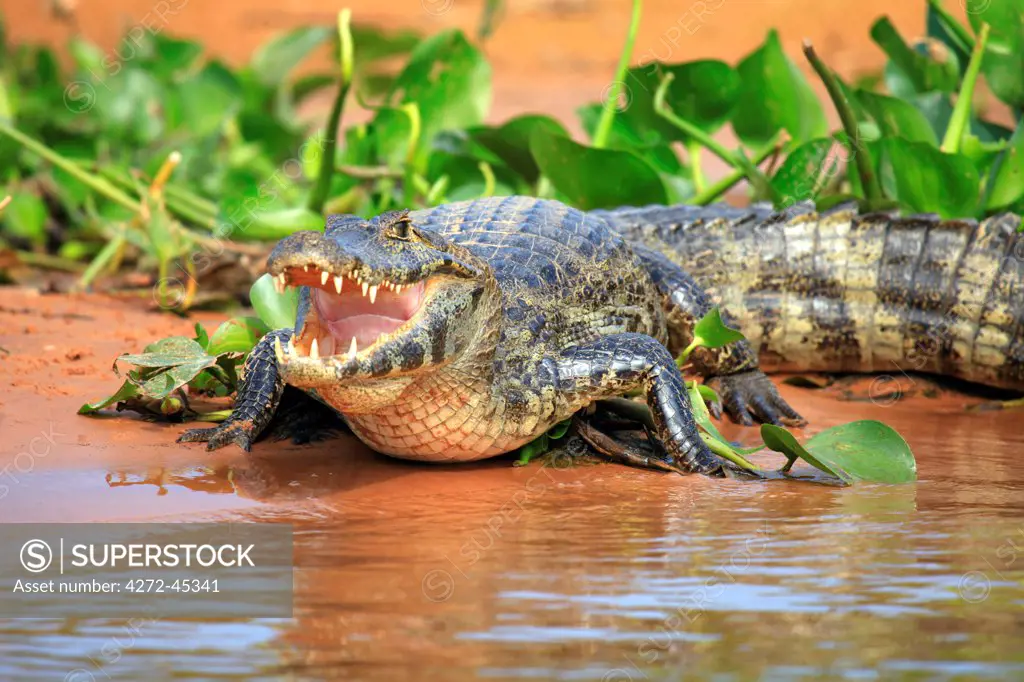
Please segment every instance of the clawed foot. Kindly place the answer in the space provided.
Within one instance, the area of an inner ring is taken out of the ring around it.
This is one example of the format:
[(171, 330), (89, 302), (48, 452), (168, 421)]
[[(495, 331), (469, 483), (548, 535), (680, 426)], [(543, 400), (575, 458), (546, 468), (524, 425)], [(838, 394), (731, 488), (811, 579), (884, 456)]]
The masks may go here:
[(189, 442), (207, 442), (206, 450), (210, 451), (218, 449), (232, 443), (237, 445), (246, 452), (250, 452), (253, 440), (250, 428), (246, 428), (245, 422), (225, 422), (213, 428), (192, 429), (185, 432), (176, 440), (180, 443)]
[(793, 409), (779, 394), (771, 380), (762, 371), (754, 370), (731, 375), (711, 377), (705, 383), (719, 394), (721, 401), (709, 404), (709, 410), (715, 418), (721, 419), (723, 408), (735, 422), (743, 425), (750, 426), (757, 422), (791, 426), (806, 426), (806, 420)]

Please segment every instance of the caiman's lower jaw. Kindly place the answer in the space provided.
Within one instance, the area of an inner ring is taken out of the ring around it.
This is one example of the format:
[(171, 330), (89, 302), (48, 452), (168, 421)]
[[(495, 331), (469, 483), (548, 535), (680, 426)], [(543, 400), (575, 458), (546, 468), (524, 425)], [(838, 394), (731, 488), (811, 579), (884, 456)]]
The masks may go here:
[(301, 267), (289, 267), (274, 277), (275, 285), (280, 292), (287, 286), (308, 286), (311, 290), (311, 303), (300, 330), (285, 347), (278, 350), (278, 361), (285, 365), (299, 360), (301, 365), (317, 360), (325, 367), (336, 366), (372, 354), (378, 346), (413, 329), (426, 300), (429, 281), (399, 284), (382, 278), (374, 284), (350, 274), (337, 274), (320, 269), (312, 264)]

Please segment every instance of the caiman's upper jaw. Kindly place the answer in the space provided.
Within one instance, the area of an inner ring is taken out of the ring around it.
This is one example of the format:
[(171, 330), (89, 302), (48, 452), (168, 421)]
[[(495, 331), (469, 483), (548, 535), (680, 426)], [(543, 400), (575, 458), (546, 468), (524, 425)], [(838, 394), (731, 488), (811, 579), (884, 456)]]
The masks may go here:
[(342, 272), (323, 270), (313, 263), (300, 266), (287, 266), (273, 275), (275, 286), (280, 293), (288, 286), (306, 286), (310, 288), (311, 298), (309, 310), (302, 321), (302, 327), (285, 348), (281, 349), (279, 361), (284, 362), (297, 359), (347, 361), (372, 351), (377, 344), (385, 342), (393, 335), (413, 326), (414, 320), (423, 307), (428, 286), (426, 281), (402, 284), (378, 277), (373, 285), (354, 270)]

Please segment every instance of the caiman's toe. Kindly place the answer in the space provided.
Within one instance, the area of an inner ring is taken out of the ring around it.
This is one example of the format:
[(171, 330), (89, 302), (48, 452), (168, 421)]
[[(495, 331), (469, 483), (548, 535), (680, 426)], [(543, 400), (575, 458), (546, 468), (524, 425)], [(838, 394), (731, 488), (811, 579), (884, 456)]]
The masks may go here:
[(180, 443), (191, 442), (206, 442), (206, 451), (219, 449), (229, 444), (234, 443), (246, 452), (250, 452), (252, 443), (251, 435), (242, 423), (225, 423), (213, 428), (192, 429), (185, 432), (176, 440)]
[(779, 394), (776, 388), (769, 378), (759, 370), (724, 376), (714, 377), (708, 380), (707, 384), (719, 394), (722, 403), (717, 410), (712, 409), (712, 415), (720, 417), (722, 405), (733, 421), (749, 427), (756, 422), (793, 426), (803, 426), (807, 421), (793, 409)]

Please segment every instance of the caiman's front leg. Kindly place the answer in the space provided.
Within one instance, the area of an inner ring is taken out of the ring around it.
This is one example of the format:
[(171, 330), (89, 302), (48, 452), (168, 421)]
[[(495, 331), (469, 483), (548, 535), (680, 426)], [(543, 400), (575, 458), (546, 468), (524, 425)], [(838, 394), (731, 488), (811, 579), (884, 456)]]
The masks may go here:
[(185, 432), (178, 438), (178, 442), (207, 442), (207, 450), (217, 449), (234, 442), (248, 453), (252, 444), (271, 420), (279, 404), (285, 385), (278, 371), (275, 350), (275, 340), (279, 339), (282, 345), (286, 344), (294, 332), (290, 329), (280, 329), (268, 333), (256, 344), (243, 366), (233, 411), (229, 418), (214, 428), (193, 429)]
[(721, 463), (702, 441), (695, 422), (683, 379), (669, 351), (653, 337), (634, 333), (623, 333), (604, 337), (588, 345), (576, 346), (564, 351), (557, 360), (557, 385), (560, 392), (581, 395), (595, 400), (619, 395), (638, 388), (644, 391), (653, 416), (657, 436), (672, 462), (688, 471), (710, 474), (720, 471)]
[[(697, 371), (706, 378), (706, 383), (718, 393), (729, 415), (740, 424), (751, 425), (756, 421), (777, 424), (803, 425), (807, 422), (779, 395), (772, 381), (760, 370), (756, 353), (747, 341), (739, 341), (717, 349), (697, 348), (690, 357)], [(642, 247), (633, 247), (664, 297), (669, 329), (669, 350), (674, 354), (680, 353), (692, 341), (694, 326), (713, 306), (713, 302), (700, 285), (683, 270), (659, 253)], [(709, 407), (716, 417), (721, 417), (721, 405), (714, 404)], [(722, 311), (722, 319), (729, 325), (728, 316)]]

